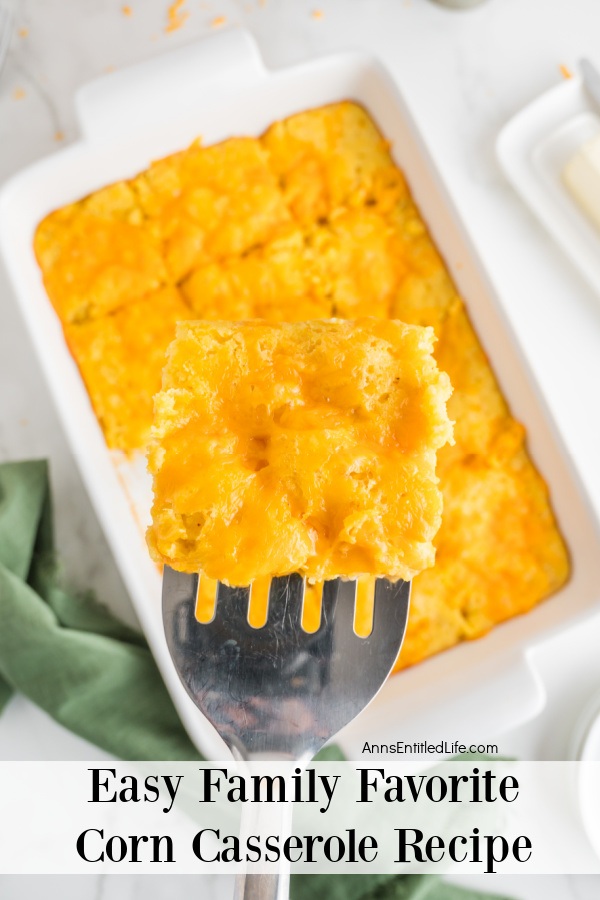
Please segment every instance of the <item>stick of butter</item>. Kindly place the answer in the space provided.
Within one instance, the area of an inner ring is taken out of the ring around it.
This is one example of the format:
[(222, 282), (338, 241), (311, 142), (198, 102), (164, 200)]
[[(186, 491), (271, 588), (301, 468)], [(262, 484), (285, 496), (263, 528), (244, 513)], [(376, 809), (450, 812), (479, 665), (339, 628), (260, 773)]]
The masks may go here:
[(585, 143), (566, 165), (563, 171), (563, 180), (570, 193), (580, 207), (594, 223), (596, 227), (600, 229), (600, 134), (591, 140)]

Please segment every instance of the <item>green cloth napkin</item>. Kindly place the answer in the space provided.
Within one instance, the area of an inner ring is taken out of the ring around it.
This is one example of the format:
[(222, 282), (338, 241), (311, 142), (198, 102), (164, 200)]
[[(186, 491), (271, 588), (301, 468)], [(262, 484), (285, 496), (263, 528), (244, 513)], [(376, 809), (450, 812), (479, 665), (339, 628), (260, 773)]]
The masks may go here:
[[(0, 711), (15, 690), (21, 692), (62, 725), (124, 760), (196, 760), (200, 756), (182, 726), (143, 637), (119, 622), (89, 595), (78, 596), (60, 588), (53, 539), (48, 469), (45, 460), (0, 464)], [(323, 875), (295, 876), (292, 880), (292, 900), (488, 900), (493, 896), (452, 886), (431, 875), (373, 875)], [(324, 750), (322, 758), (342, 758), (337, 747)]]

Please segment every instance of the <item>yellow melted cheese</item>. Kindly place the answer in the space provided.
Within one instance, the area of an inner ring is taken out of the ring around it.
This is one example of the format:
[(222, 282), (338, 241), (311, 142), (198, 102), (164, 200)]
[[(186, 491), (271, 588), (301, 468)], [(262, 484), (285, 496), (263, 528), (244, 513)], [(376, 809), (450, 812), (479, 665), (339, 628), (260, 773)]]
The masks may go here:
[[(500, 621), (531, 608), (563, 585), (569, 574), (568, 554), (552, 513), (547, 488), (526, 452), (524, 429), (512, 417), (457, 292), (381, 136), (366, 111), (348, 101), (305, 112), (273, 124), (261, 138), (233, 139), (206, 149), (196, 142), (190, 149), (157, 162), (134, 179), (108, 187), (49, 215), (36, 231), (35, 248), (50, 299), (66, 327), (69, 342), (110, 445), (132, 453), (145, 444), (152, 419), (150, 396), (156, 389), (163, 350), (174, 337), (176, 319), (238, 320), (259, 317), (276, 322), (373, 316), (433, 327), (438, 340), (434, 354), (455, 388), (447, 409), (455, 424), (455, 444), (439, 450), (438, 472), (444, 501), (443, 523), (435, 540), (436, 564), (414, 579), (409, 626), (400, 664), (411, 664), (460, 641), (482, 635)], [(165, 302), (164, 288), (177, 292), (175, 302)], [(315, 609), (318, 588), (310, 593), (307, 607)], [(149, 344), (157, 350), (148, 366)], [(131, 305), (131, 324), (124, 312)]]

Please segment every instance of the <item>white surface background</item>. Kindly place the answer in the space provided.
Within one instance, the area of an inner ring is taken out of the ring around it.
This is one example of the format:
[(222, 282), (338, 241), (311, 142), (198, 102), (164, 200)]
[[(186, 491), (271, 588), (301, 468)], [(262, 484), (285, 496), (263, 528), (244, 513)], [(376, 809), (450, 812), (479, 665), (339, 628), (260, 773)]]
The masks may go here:
[[(598, 390), (600, 383), (600, 299), (594, 295), (506, 185), (494, 159), (493, 146), (498, 129), (519, 108), (559, 80), (561, 62), (573, 68), (582, 54), (600, 63), (600, 7), (597, 0), (490, 0), (470, 13), (447, 11), (425, 0), (265, 0), (186, 0), (190, 16), (182, 30), (165, 35), (167, 0), (129, 0), (132, 17), (123, 16), (120, 0), (21, 0), (17, 27), (27, 29), (26, 36), (15, 35), (9, 60), (0, 81), (0, 181), (24, 165), (57, 149), (57, 131), (68, 141), (77, 136), (72, 97), (77, 86), (113, 67), (121, 67), (211, 31), (211, 20), (220, 15), (253, 31), (268, 65), (285, 65), (316, 53), (361, 46), (377, 52), (396, 78), (450, 191), (455, 198), (558, 423), (596, 508), (600, 515), (600, 436)], [(3, 272), (0, 271), (0, 460), (42, 456), (51, 458), (59, 546), (71, 584), (92, 588), (119, 613), (133, 619), (129, 603), (77, 473)], [(536, 661), (548, 693), (547, 708), (536, 720), (498, 739), (501, 751), (525, 758), (568, 759), (572, 729), (583, 708), (600, 688), (600, 610), (597, 622), (573, 629), (539, 651)], [(2, 900), (59, 897), (63, 900), (155, 900), (194, 896), (217, 900), (231, 896), (231, 883), (225, 879), (101, 877), (55, 879), (0, 878)], [(0, 758), (104, 758), (102, 753), (70, 735), (21, 698), (14, 699), (0, 721)], [(469, 883), (527, 900), (589, 900), (600, 897), (600, 878), (475, 878)], [(324, 13), (319, 20), (311, 15), (316, 8)]]

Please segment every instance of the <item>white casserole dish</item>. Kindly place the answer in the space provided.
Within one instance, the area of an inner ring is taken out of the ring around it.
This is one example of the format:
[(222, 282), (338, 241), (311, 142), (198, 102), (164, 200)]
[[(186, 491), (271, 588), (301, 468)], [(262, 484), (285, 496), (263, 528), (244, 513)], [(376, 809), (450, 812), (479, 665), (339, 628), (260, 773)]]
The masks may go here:
[(374, 117), (386, 137), (460, 289), (513, 412), (527, 427), (531, 454), (550, 487), (555, 512), (572, 554), (572, 578), (565, 588), (534, 611), (498, 627), (485, 639), (461, 645), (389, 680), (371, 707), (343, 733), (341, 742), (346, 753), (359, 758), (363, 744), (442, 739), (479, 742), (534, 715), (544, 705), (544, 692), (530, 660), (531, 650), (554, 633), (600, 610), (600, 530), (575, 473), (460, 221), (394, 84), (376, 60), (359, 53), (336, 55), (277, 71), (266, 70), (251, 38), (244, 32), (228, 31), (85, 86), (76, 96), (82, 139), (15, 176), (0, 193), (0, 244), (24, 315), (88, 489), (160, 669), (189, 732), (204, 754), (222, 759), (225, 747), (180, 686), (166, 649), (160, 614), (160, 578), (146, 551), (142, 525), (148, 520), (149, 484), (142, 458), (133, 464), (107, 450), (78, 371), (64, 341), (60, 324), (46, 295), (32, 248), (35, 227), (48, 212), (111, 182), (134, 175), (153, 160), (185, 146), (200, 134), (207, 144), (235, 135), (258, 135), (273, 121), (311, 107), (350, 98), (360, 101)]

